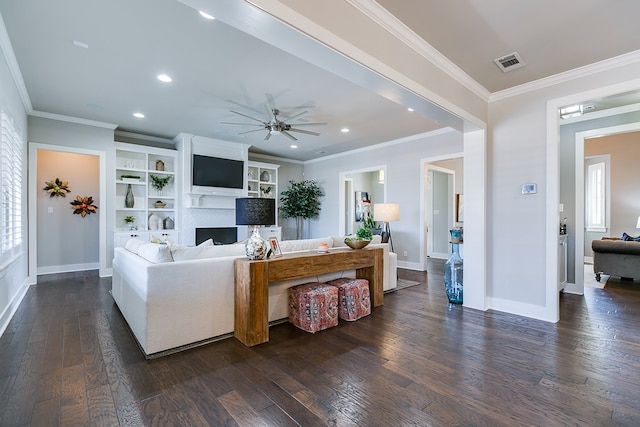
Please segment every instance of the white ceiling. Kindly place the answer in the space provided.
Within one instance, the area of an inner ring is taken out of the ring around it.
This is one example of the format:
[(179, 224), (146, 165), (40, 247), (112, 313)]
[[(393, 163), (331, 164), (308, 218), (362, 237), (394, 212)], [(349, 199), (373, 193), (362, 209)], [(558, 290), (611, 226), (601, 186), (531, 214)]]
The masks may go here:
[[(354, 84), (345, 79), (347, 66), (332, 74), (220, 21), (206, 21), (192, 8), (177, 0), (118, 0), (100, 1), (0, 0), (0, 9), (33, 110), (114, 124), (124, 131), (172, 139), (181, 132), (251, 144), (253, 151), (302, 161), (426, 132), (452, 124), (434, 110), (434, 114), (408, 113), (406, 96), (379, 96), (381, 82), (372, 77)], [(491, 93), (640, 49), (640, 39), (634, 18), (640, 17), (640, 3), (636, 0), (541, 0), (515, 3), (508, 0), (404, 0), (378, 0), (381, 4)], [(303, 128), (322, 133), (318, 136), (298, 134), (298, 149), (290, 149), (290, 140), (280, 134), (263, 141), (267, 131), (236, 135), (256, 127), (220, 124), (225, 121), (244, 122), (243, 118), (227, 111), (231, 109), (266, 120), (265, 103), (291, 115), (308, 110), (297, 122), (328, 122), (326, 126)], [(528, 66), (504, 74), (492, 60), (517, 50)], [(173, 76), (173, 82), (165, 85), (154, 77), (162, 72)], [(236, 2), (210, 0), (211, 8), (225, 8)], [(135, 119), (132, 114), (137, 111), (145, 113), (145, 119)], [(352, 129), (347, 135), (339, 131), (344, 125)], [(86, 44), (88, 48), (75, 46), (74, 41)]]

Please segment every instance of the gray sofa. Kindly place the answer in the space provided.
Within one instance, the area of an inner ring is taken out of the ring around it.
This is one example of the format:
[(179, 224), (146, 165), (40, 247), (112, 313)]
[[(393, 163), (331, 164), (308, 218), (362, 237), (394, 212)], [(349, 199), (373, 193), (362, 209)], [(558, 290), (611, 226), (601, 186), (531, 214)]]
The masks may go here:
[(594, 253), (594, 272), (596, 276), (596, 280), (600, 282), (601, 274), (616, 276), (623, 278), (631, 278), (640, 279), (640, 242), (636, 241), (624, 241), (617, 238), (604, 237), (600, 240), (592, 240), (592, 249)]

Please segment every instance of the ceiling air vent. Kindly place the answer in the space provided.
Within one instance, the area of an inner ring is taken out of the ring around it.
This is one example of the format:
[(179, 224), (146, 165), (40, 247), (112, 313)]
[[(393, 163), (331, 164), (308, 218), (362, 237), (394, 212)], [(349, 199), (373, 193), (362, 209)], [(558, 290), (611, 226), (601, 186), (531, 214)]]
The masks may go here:
[(526, 65), (518, 53), (515, 52), (508, 55), (495, 59), (494, 61), (503, 72), (508, 72), (520, 68), (524, 67)]

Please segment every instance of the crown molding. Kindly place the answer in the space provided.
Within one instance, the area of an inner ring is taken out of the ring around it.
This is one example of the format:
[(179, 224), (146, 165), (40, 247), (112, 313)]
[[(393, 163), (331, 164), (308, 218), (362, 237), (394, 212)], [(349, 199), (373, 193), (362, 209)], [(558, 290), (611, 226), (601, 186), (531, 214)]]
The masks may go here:
[(398, 39), (418, 53), (441, 70), (453, 78), (469, 90), (485, 101), (489, 100), (491, 93), (456, 65), (447, 58), (393, 15), (373, 0), (345, 0), (350, 4), (379, 25)]
[(114, 124), (96, 121), (85, 119), (69, 116), (35, 110), (28, 114), (31, 116), (44, 118), (54, 120), (97, 127), (109, 129), (116, 129), (119, 125)]
[(455, 129), (450, 127), (444, 127), (431, 131), (422, 133), (401, 138), (352, 150), (305, 161), (304, 164), (310, 164), (352, 155), (360, 153), (379, 149), (391, 146), (412, 142), (418, 140), (452, 132), (460, 132)]
[(32, 104), (17, 61), (4, 21), (4, 20), (0, 14), (0, 49), (2, 50), (6, 62), (22, 102), (27, 114), (31, 114), (33, 110)]
[(497, 92), (492, 93), (489, 99), (489, 103), (515, 96), (521, 95), (525, 93), (568, 82), (580, 78), (606, 71), (612, 70), (623, 66), (640, 62), (640, 50), (627, 53), (594, 63), (527, 83)]

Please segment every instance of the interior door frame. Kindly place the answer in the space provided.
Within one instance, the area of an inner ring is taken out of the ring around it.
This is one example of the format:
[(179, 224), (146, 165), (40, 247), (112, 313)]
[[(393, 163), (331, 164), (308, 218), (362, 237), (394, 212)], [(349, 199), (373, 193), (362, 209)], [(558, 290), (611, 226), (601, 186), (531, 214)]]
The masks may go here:
[(29, 142), (28, 191), (28, 204), (29, 208), (28, 221), (29, 232), (28, 243), (28, 280), (29, 284), (37, 284), (37, 212), (38, 208), (37, 197), (40, 185), (37, 181), (37, 167), (38, 151), (54, 151), (85, 155), (97, 156), (99, 160), (99, 200), (101, 201), (99, 217), (99, 276), (108, 276), (106, 265), (106, 240), (107, 217), (108, 207), (106, 189), (106, 152), (102, 151), (84, 149), (80, 148), (39, 143)]
[(383, 185), (383, 196), (385, 204), (387, 200), (387, 165), (378, 165), (350, 171), (344, 171), (339, 173), (338, 188), (339, 193), (338, 198), (339, 202), (338, 211), (338, 235), (346, 235), (346, 228), (345, 213), (347, 208), (345, 202), (345, 192), (346, 181), (350, 179), (349, 175), (353, 175), (355, 174), (376, 172), (380, 170), (384, 170), (385, 181)]
[[(425, 258), (431, 257), (429, 249), (433, 247), (433, 233), (429, 233), (429, 227), (431, 227), (433, 222), (433, 210), (429, 203), (432, 199), (433, 194), (432, 191), (433, 182), (430, 183), (428, 175), (430, 170), (441, 172), (452, 176), (452, 183), (451, 194), (449, 194), (452, 203), (451, 218), (451, 223), (455, 225), (455, 194), (456, 175), (454, 170), (449, 169), (434, 165), (430, 163), (426, 165), (424, 178), (426, 181), (425, 190), (424, 205), (425, 219), (426, 223), (424, 228), (425, 248)], [(439, 259), (447, 259), (449, 255), (449, 251), (446, 253), (439, 253), (433, 252), (433, 257)]]

